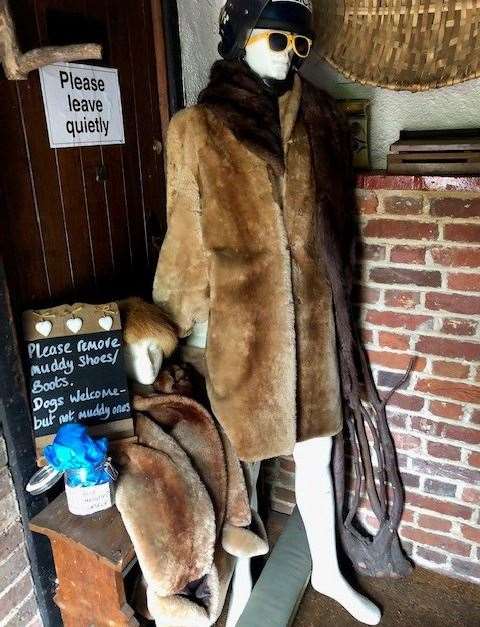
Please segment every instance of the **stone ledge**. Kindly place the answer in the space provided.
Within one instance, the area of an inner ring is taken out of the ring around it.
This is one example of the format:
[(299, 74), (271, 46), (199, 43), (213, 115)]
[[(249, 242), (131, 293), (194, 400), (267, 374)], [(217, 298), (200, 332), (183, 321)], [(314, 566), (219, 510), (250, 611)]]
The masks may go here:
[(405, 190), (428, 191), (463, 191), (480, 192), (480, 176), (431, 176), (403, 175), (389, 174), (385, 171), (371, 172), (357, 174), (357, 188), (369, 190)]

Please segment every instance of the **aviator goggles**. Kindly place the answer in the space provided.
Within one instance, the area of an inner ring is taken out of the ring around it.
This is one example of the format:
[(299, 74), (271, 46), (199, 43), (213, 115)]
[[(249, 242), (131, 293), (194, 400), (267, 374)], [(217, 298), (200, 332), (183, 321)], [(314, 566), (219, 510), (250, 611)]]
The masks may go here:
[(296, 55), (302, 58), (306, 58), (309, 54), (313, 43), (311, 39), (303, 35), (297, 35), (280, 31), (265, 31), (267, 32), (258, 33), (251, 36), (248, 41), (248, 44), (252, 44), (262, 40), (267, 39), (271, 50), (275, 52), (283, 52), (292, 49)]

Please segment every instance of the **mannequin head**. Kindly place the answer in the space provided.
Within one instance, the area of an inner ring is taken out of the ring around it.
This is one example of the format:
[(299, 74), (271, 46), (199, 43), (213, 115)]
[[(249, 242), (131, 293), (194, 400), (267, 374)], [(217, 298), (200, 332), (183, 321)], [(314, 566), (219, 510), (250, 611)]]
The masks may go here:
[(245, 61), (253, 71), (263, 78), (279, 80), (284, 80), (287, 76), (291, 66), (294, 53), (293, 49), (289, 46), (284, 51), (273, 51), (269, 44), (268, 37), (269, 29), (254, 28), (252, 32), (250, 38), (245, 47)]
[(280, 49), (272, 49), (267, 37), (260, 37), (271, 31), (294, 35), (302, 35), (313, 41), (313, 25), (312, 0), (227, 0), (220, 13), (219, 26), (221, 38), (219, 49), (221, 56), (229, 60), (244, 59), (251, 69), (264, 79), (285, 80), (291, 65), (298, 66), (302, 59), (292, 48), (292, 42)]
[(132, 297), (118, 303), (121, 315), (124, 331), (123, 335), (125, 368), (129, 378), (139, 383), (146, 385), (152, 384), (158, 376), (164, 357), (170, 357), (177, 345), (177, 333), (174, 326), (162, 311), (158, 307), (139, 298)]

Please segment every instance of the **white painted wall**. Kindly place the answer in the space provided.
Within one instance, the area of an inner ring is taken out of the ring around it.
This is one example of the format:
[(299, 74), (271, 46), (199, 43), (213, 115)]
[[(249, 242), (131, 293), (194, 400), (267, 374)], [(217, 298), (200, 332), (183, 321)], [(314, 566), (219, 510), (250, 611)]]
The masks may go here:
[[(366, 98), (371, 100), (370, 119), (371, 166), (376, 169), (386, 167), (386, 156), (390, 144), (397, 140), (401, 129), (417, 130), (424, 129), (480, 128), (480, 80), (471, 81), (455, 86), (413, 94), (409, 92), (398, 92), (352, 83), (320, 60), (313, 58), (305, 68), (305, 74), (314, 82), (339, 98)], [(207, 81), (210, 66), (217, 57), (218, 33), (218, 14), (223, 0), (177, 0), (182, 54), (184, 86), (187, 104), (192, 104)]]
[(223, 4), (223, 0), (177, 0), (182, 58), (184, 88), (187, 104), (193, 104), (199, 92), (205, 85), (208, 79), (209, 68), (218, 56), (217, 48), (219, 40), (218, 29), (218, 17), (220, 8)]
[(474, 80), (450, 87), (415, 93), (404, 91), (399, 92), (352, 83), (324, 62), (313, 60), (305, 70), (306, 76), (338, 98), (365, 98), (370, 100), (370, 150), (372, 167), (377, 169), (386, 167), (386, 157), (390, 145), (398, 139), (400, 130), (414, 130), (464, 128), (480, 128), (480, 80)]

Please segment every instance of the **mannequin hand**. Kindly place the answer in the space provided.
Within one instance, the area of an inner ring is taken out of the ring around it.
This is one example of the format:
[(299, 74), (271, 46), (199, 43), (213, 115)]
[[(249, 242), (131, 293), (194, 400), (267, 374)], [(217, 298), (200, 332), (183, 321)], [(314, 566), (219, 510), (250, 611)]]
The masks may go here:
[(185, 345), (182, 348), (182, 357), (185, 362), (193, 366), (203, 377), (207, 377), (207, 371), (205, 357), (205, 349), (207, 341), (208, 327), (208, 321), (203, 322), (198, 322), (194, 324), (192, 331), (186, 339)]
[(146, 385), (153, 384), (157, 377), (161, 368), (163, 360), (163, 353), (159, 343), (148, 339), (124, 345), (124, 351), (125, 369), (129, 378), (139, 383)]
[(192, 331), (186, 340), (186, 344), (193, 347), (200, 348), (206, 348), (208, 329), (208, 320), (203, 322), (196, 322), (193, 327)]
[(148, 385), (154, 382), (161, 368), (164, 357), (169, 357), (175, 349), (177, 344), (177, 334), (174, 326), (162, 311), (158, 307), (139, 298), (130, 298), (118, 303), (122, 319), (125, 365), (128, 377), (139, 383)]

